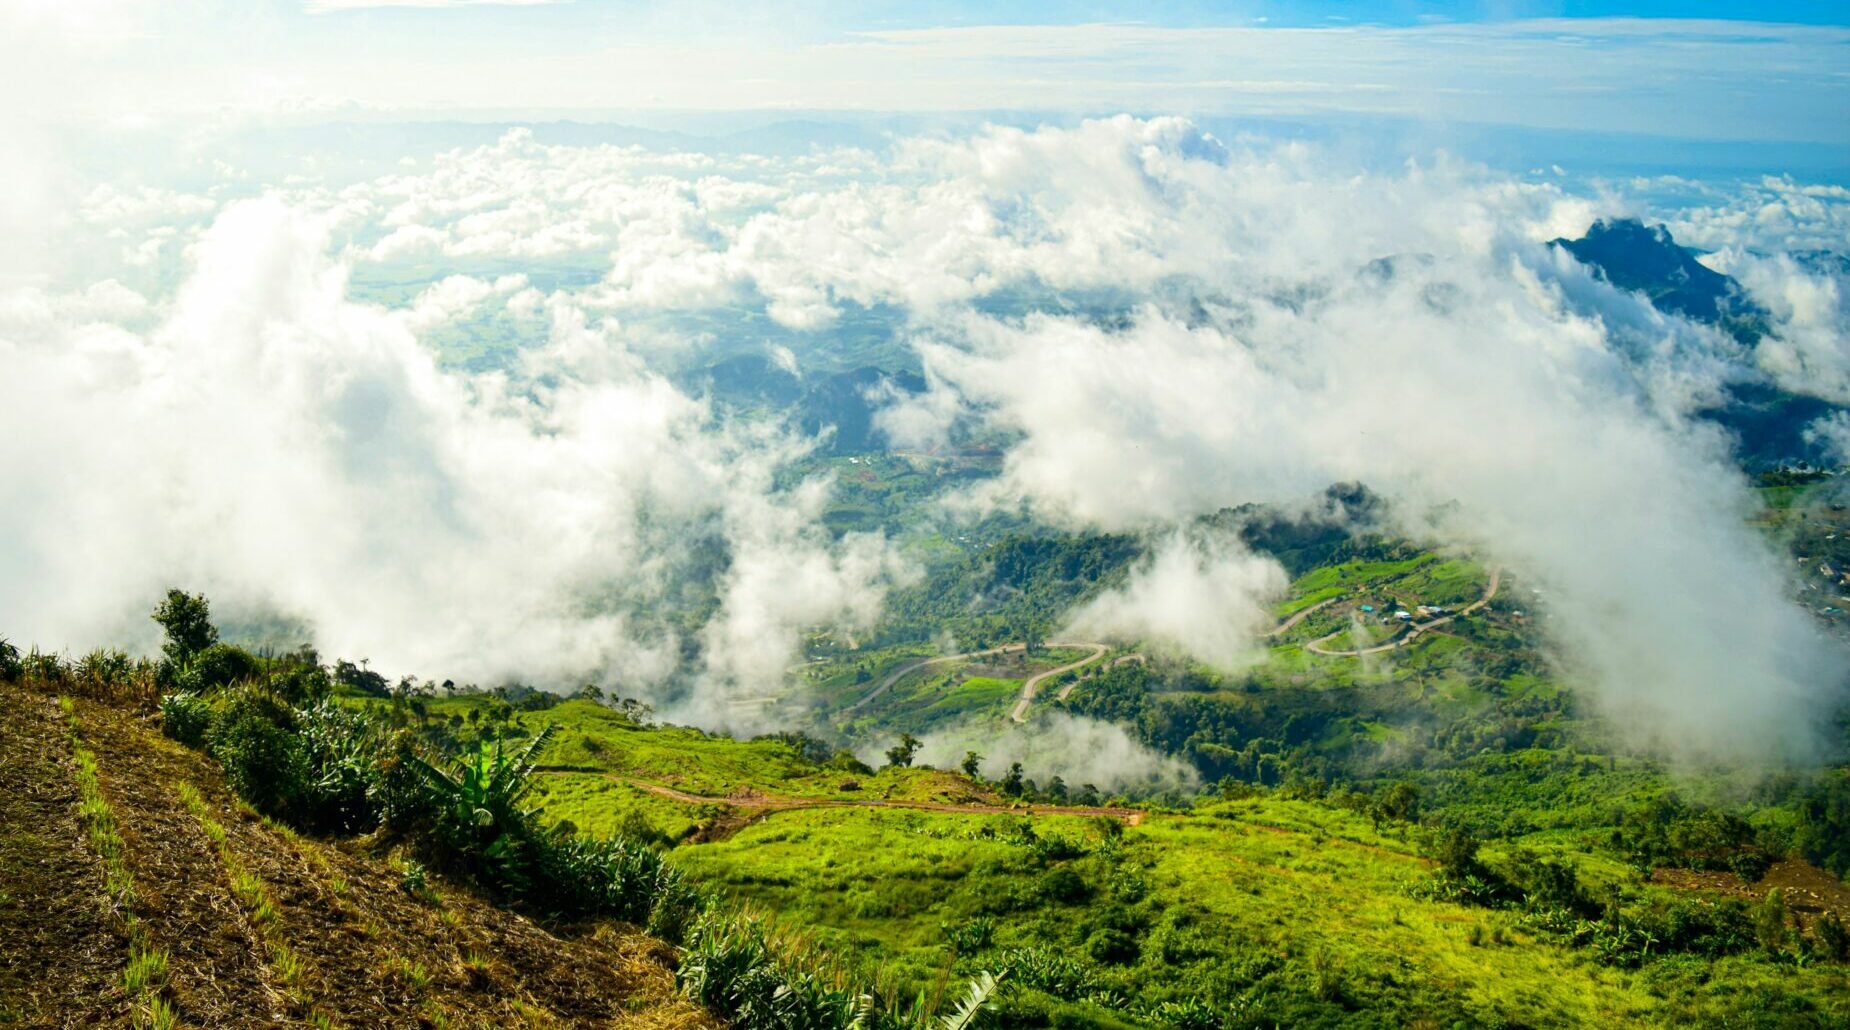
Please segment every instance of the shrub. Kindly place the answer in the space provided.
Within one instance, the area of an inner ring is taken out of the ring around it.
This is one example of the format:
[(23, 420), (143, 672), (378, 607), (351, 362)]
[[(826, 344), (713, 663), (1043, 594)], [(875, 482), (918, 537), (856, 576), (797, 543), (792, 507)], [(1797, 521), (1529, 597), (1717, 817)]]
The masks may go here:
[(128, 654), (119, 650), (107, 649), (96, 649), (85, 655), (74, 664), (73, 673), (79, 679), (96, 686), (110, 686), (126, 680), (134, 670), (136, 663)]
[(684, 994), (738, 1026), (789, 1030), (837, 1030), (852, 1024), (871, 1025), (872, 1020), (857, 1020), (866, 1001), (822, 960), (815, 949), (788, 937), (773, 944), (761, 920), (713, 912), (693, 926), (676, 974)]
[(319, 665), (313, 651), (305, 651), (283, 658), (273, 668), (268, 682), (273, 691), (297, 705), (311, 705), (328, 698), (332, 693), (332, 680), (326, 669)]
[(207, 736), (210, 753), (223, 765), (227, 781), (239, 795), (264, 814), (288, 817), (306, 792), (309, 765), (293, 709), (262, 688), (247, 686), (227, 695), (214, 714)]
[(657, 851), (642, 842), (620, 838), (592, 839), (552, 832), (538, 837), (531, 850), (535, 860), (533, 901), (556, 911), (615, 917), (644, 927), (653, 935), (672, 942), (680, 940), (697, 908), (697, 898)]
[(993, 943), (994, 920), (987, 916), (979, 916), (959, 924), (941, 924), (941, 929), (953, 954), (958, 957), (967, 957), (989, 948)]
[(259, 660), (243, 649), (229, 644), (215, 643), (198, 652), (180, 667), (176, 682), (185, 689), (196, 691), (210, 691), (255, 678), (260, 670)]
[(459, 761), (435, 764), (409, 750), (400, 759), (421, 777), (426, 803), (417, 814), (432, 836), (439, 858), (499, 889), (522, 895), (531, 886), (534, 858), (532, 854), (536, 833), (536, 813), (525, 805), (532, 789), (531, 776), (534, 756), (552, 737), (550, 727), (517, 752), (508, 753), (500, 741)]
[(1826, 912), (1819, 920), (1816, 928), (1819, 941), (1823, 951), (1829, 958), (1839, 962), (1850, 960), (1850, 929), (1846, 929), (1845, 924), (1835, 912)]
[(1048, 900), (1060, 903), (1075, 903), (1085, 900), (1091, 892), (1084, 880), (1074, 871), (1064, 868), (1059, 868), (1050, 871), (1041, 878), (1040, 891)]
[(1180, 1001), (1165, 1002), (1150, 1012), (1157, 1021), (1180, 1030), (1218, 1030), (1223, 1024), (1222, 1016), (1210, 1005), (1198, 998), (1191, 997)]
[(1086, 963), (1054, 950), (1040, 947), (1024, 947), (1007, 950), (1001, 955), (998, 965), (1010, 981), (1065, 1000), (1076, 1000), (1094, 991), (1100, 987), (1095, 971)]
[(0, 638), (0, 682), (10, 682), (18, 680), (24, 674), (24, 666), (18, 648), (4, 638)]
[(1087, 954), (1095, 961), (1111, 965), (1122, 965), (1136, 961), (1140, 953), (1140, 948), (1135, 938), (1126, 931), (1114, 928), (1106, 927), (1094, 931), (1086, 941)]
[(161, 725), (165, 735), (190, 747), (199, 748), (205, 746), (207, 733), (213, 716), (212, 706), (205, 698), (193, 693), (170, 693), (162, 696), (160, 701)]
[(68, 684), (71, 677), (69, 667), (58, 654), (41, 652), (35, 648), (21, 660), (21, 678), (37, 682), (42, 688), (57, 688)]
[(297, 822), (314, 831), (365, 832), (380, 822), (379, 806), (375, 788), (380, 776), (375, 756), (381, 752), (382, 735), (375, 721), (361, 712), (344, 709), (325, 700), (297, 712), (298, 730), (307, 767), (306, 775), (294, 815)]

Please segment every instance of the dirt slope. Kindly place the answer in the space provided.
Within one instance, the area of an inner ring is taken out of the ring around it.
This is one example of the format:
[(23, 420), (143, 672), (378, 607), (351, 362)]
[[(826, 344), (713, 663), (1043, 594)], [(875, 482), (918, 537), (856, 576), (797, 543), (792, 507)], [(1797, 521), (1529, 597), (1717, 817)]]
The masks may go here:
[(128, 947), (105, 895), (101, 862), (87, 850), (76, 814), (78, 799), (70, 754), (57, 710), (50, 701), (0, 692), (0, 1026), (63, 1027), (126, 1025), (127, 1000), (118, 986)]
[[(431, 876), (432, 894), (413, 896), (377, 840), (310, 841), (259, 818), (225, 790), (211, 761), (162, 738), (138, 720), (104, 706), (80, 701), (76, 711), (84, 741), (97, 755), (102, 792), (116, 813), (148, 940), (171, 954), (166, 995), (185, 1026), (502, 1027), (694, 1027), (714, 1025), (707, 1015), (675, 995), (667, 947), (621, 925), (545, 928)], [(0, 912), (0, 1001), (26, 1026), (123, 1025), (129, 1007), (117, 985), (127, 946), (102, 906), (101, 874), (70, 814), (75, 799), (60, 716), (52, 700), (0, 686), (0, 785), (30, 780), (37, 793), (6, 789), (0, 835), (0, 886), (10, 897)], [(15, 856), (30, 848), (47, 854), (47, 874), (15, 875)], [(233, 889), (237, 871), (255, 875), (276, 913), (269, 917), (252, 905), (249, 880)], [(35, 914), (58, 913), (49, 933)], [(195, 806), (182, 795), (186, 784), (198, 792)]]

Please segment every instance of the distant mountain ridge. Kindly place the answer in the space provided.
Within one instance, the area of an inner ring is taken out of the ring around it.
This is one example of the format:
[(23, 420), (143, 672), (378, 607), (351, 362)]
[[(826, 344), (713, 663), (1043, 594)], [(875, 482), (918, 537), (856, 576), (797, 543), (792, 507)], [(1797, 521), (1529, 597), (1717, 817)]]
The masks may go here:
[(1551, 241), (1594, 269), (1617, 288), (1644, 293), (1658, 309), (1714, 325), (1733, 319), (1764, 320), (1766, 312), (1751, 300), (1739, 282), (1700, 263), (1694, 251), (1678, 245), (1664, 225), (1647, 226), (1637, 219), (1603, 219), (1594, 223), (1580, 240), (1556, 239)]
[[(1642, 293), (1657, 310), (1721, 328), (1747, 347), (1754, 348), (1770, 331), (1768, 312), (1753, 301), (1738, 280), (1702, 265), (1693, 251), (1678, 244), (1664, 225), (1648, 226), (1636, 219), (1603, 219), (1594, 223), (1580, 239), (1551, 240), (1617, 288)], [(1762, 379), (1727, 385), (1727, 401), (1699, 413), (1736, 434), (1738, 459), (1750, 470), (1800, 462), (1820, 463), (1826, 460), (1823, 443), (1805, 438), (1807, 429), (1817, 420), (1847, 409), (1822, 399), (1786, 390)]]

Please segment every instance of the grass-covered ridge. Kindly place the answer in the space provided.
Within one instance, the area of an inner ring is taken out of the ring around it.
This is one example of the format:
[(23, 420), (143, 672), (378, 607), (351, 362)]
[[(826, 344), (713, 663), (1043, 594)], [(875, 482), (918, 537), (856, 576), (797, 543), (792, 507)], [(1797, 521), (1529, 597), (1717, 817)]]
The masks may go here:
[[(781, 687), (788, 730), (747, 738), (661, 723), (647, 705), (590, 686), (569, 698), (513, 684), (492, 690), (400, 682), (310, 652), (256, 655), (217, 638), (201, 600), (176, 594), (158, 612), (170, 644), (159, 662), (99, 651), (75, 660), (0, 647), (0, 676), (29, 698), (73, 694), (94, 769), (65, 776), (74, 860), (106, 900), (113, 874), (86, 851), (84, 797), (102, 796), (116, 815), (126, 875), (143, 876), (140, 821), (191, 849), (185, 868), (245, 937), (241, 956), (205, 954), (149, 917), (148, 948), (133, 951), (106, 919), (90, 928), (114, 964), (72, 971), (73, 982), (106, 984), (111, 1012), (129, 1014), (131, 994), (170, 1003), (180, 1021), (210, 1023), (215, 1013), (193, 987), (201, 969), (284, 1000), (296, 1018), (342, 1022), (344, 976), (374, 983), (383, 1013), (443, 1025), (583, 1025), (603, 1003), (697, 1025), (715, 1017), (749, 1027), (928, 1026), (948, 1019), (1003, 1026), (1839, 1026), (1850, 1020), (1845, 914), (1850, 912), (1850, 780), (1836, 767), (1735, 781), (1728, 770), (1675, 770), (1625, 748), (1541, 651), (1547, 608), (1517, 572), (1308, 519), (1286, 523), (1249, 512), (1218, 515), (1294, 575), (1256, 665), (1231, 675), (1132, 641), (1099, 646), (1060, 635), (1058, 616), (1133, 567), (1144, 541), (989, 525), (968, 541), (935, 541), (936, 570), (865, 640), (818, 635)], [(1103, 789), (1059, 779), (1058, 759), (965, 757), (925, 769), (917, 738), (964, 726), (1017, 734), (1012, 714), (1053, 725), (1097, 719), (1185, 770), (1156, 787)], [(621, 987), (578, 1002), (523, 984), (565, 959), (586, 928), (651, 955)], [(449, 950), (428, 943), (514, 909), (554, 936), (516, 963), (495, 934), (469, 931)], [(1782, 507), (1767, 517), (1813, 565), (1835, 561), (1836, 527)], [(0, 871), (43, 846), (41, 813), (13, 802)], [(337, 927), (368, 942), (357, 957), (319, 947), (318, 935)], [(492, 982), (510, 998), (492, 1011), (454, 993)], [(16, 981), (0, 978), (0, 1015), (22, 1013)], [(1362, 657), (1339, 654), (1343, 640), (1403, 643)]]

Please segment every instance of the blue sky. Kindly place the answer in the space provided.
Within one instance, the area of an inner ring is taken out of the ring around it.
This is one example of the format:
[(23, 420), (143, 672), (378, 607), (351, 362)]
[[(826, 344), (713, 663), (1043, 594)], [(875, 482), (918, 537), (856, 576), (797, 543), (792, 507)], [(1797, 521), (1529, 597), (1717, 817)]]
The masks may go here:
[(617, 118), (638, 112), (733, 111), (1172, 113), (1198, 117), (1391, 120), (1835, 146), (1850, 145), (1850, 4), (1838, 2), (1639, 4), (1508, 2), (1446, 3), (801, 3), (639, 2), (483, 3), (458, 0), (277, 0), (257, 6), (225, 0), (156, 5), (120, 0), (17, 0), (25, 6), (0, 4), (0, 60), (27, 86), (11, 98), (26, 116), (55, 123), (260, 118), (488, 119)]
[[(1180, 0), (1160, 3), (1093, 0), (1062, 2), (1055, 0), (1004, 3), (949, 0), (858, 2), (794, 0), (766, 7), (778, 20), (805, 25), (833, 24), (841, 28), (920, 28), (946, 25), (1132, 22), (1179, 27), (1265, 24), (1277, 27), (1315, 27), (1342, 24), (1406, 27), (1439, 21), (1488, 22), (1546, 18), (1597, 18), (1620, 17), (1733, 20), (1820, 25), (1850, 25), (1850, 6), (1837, 0), (1786, 0), (1759, 4), (1734, 0), (1696, 0), (1692, 2), (1617, 3), (1550, 0), (1505, 0), (1417, 4), (1403, 0), (1293, 0), (1287, 3), (1258, 0)], [(439, 12), (452, 16), (463, 10), (508, 25), (547, 16), (569, 22), (613, 13), (625, 18), (643, 18), (670, 5), (632, 0), (553, 0), (542, 2), (474, 0), (282, 0), (283, 9), (338, 8), (349, 17), (363, 11), (396, 11), (423, 18)], [(747, 5), (725, 5), (734, 14)], [(705, 16), (712, 8), (695, 3)]]

